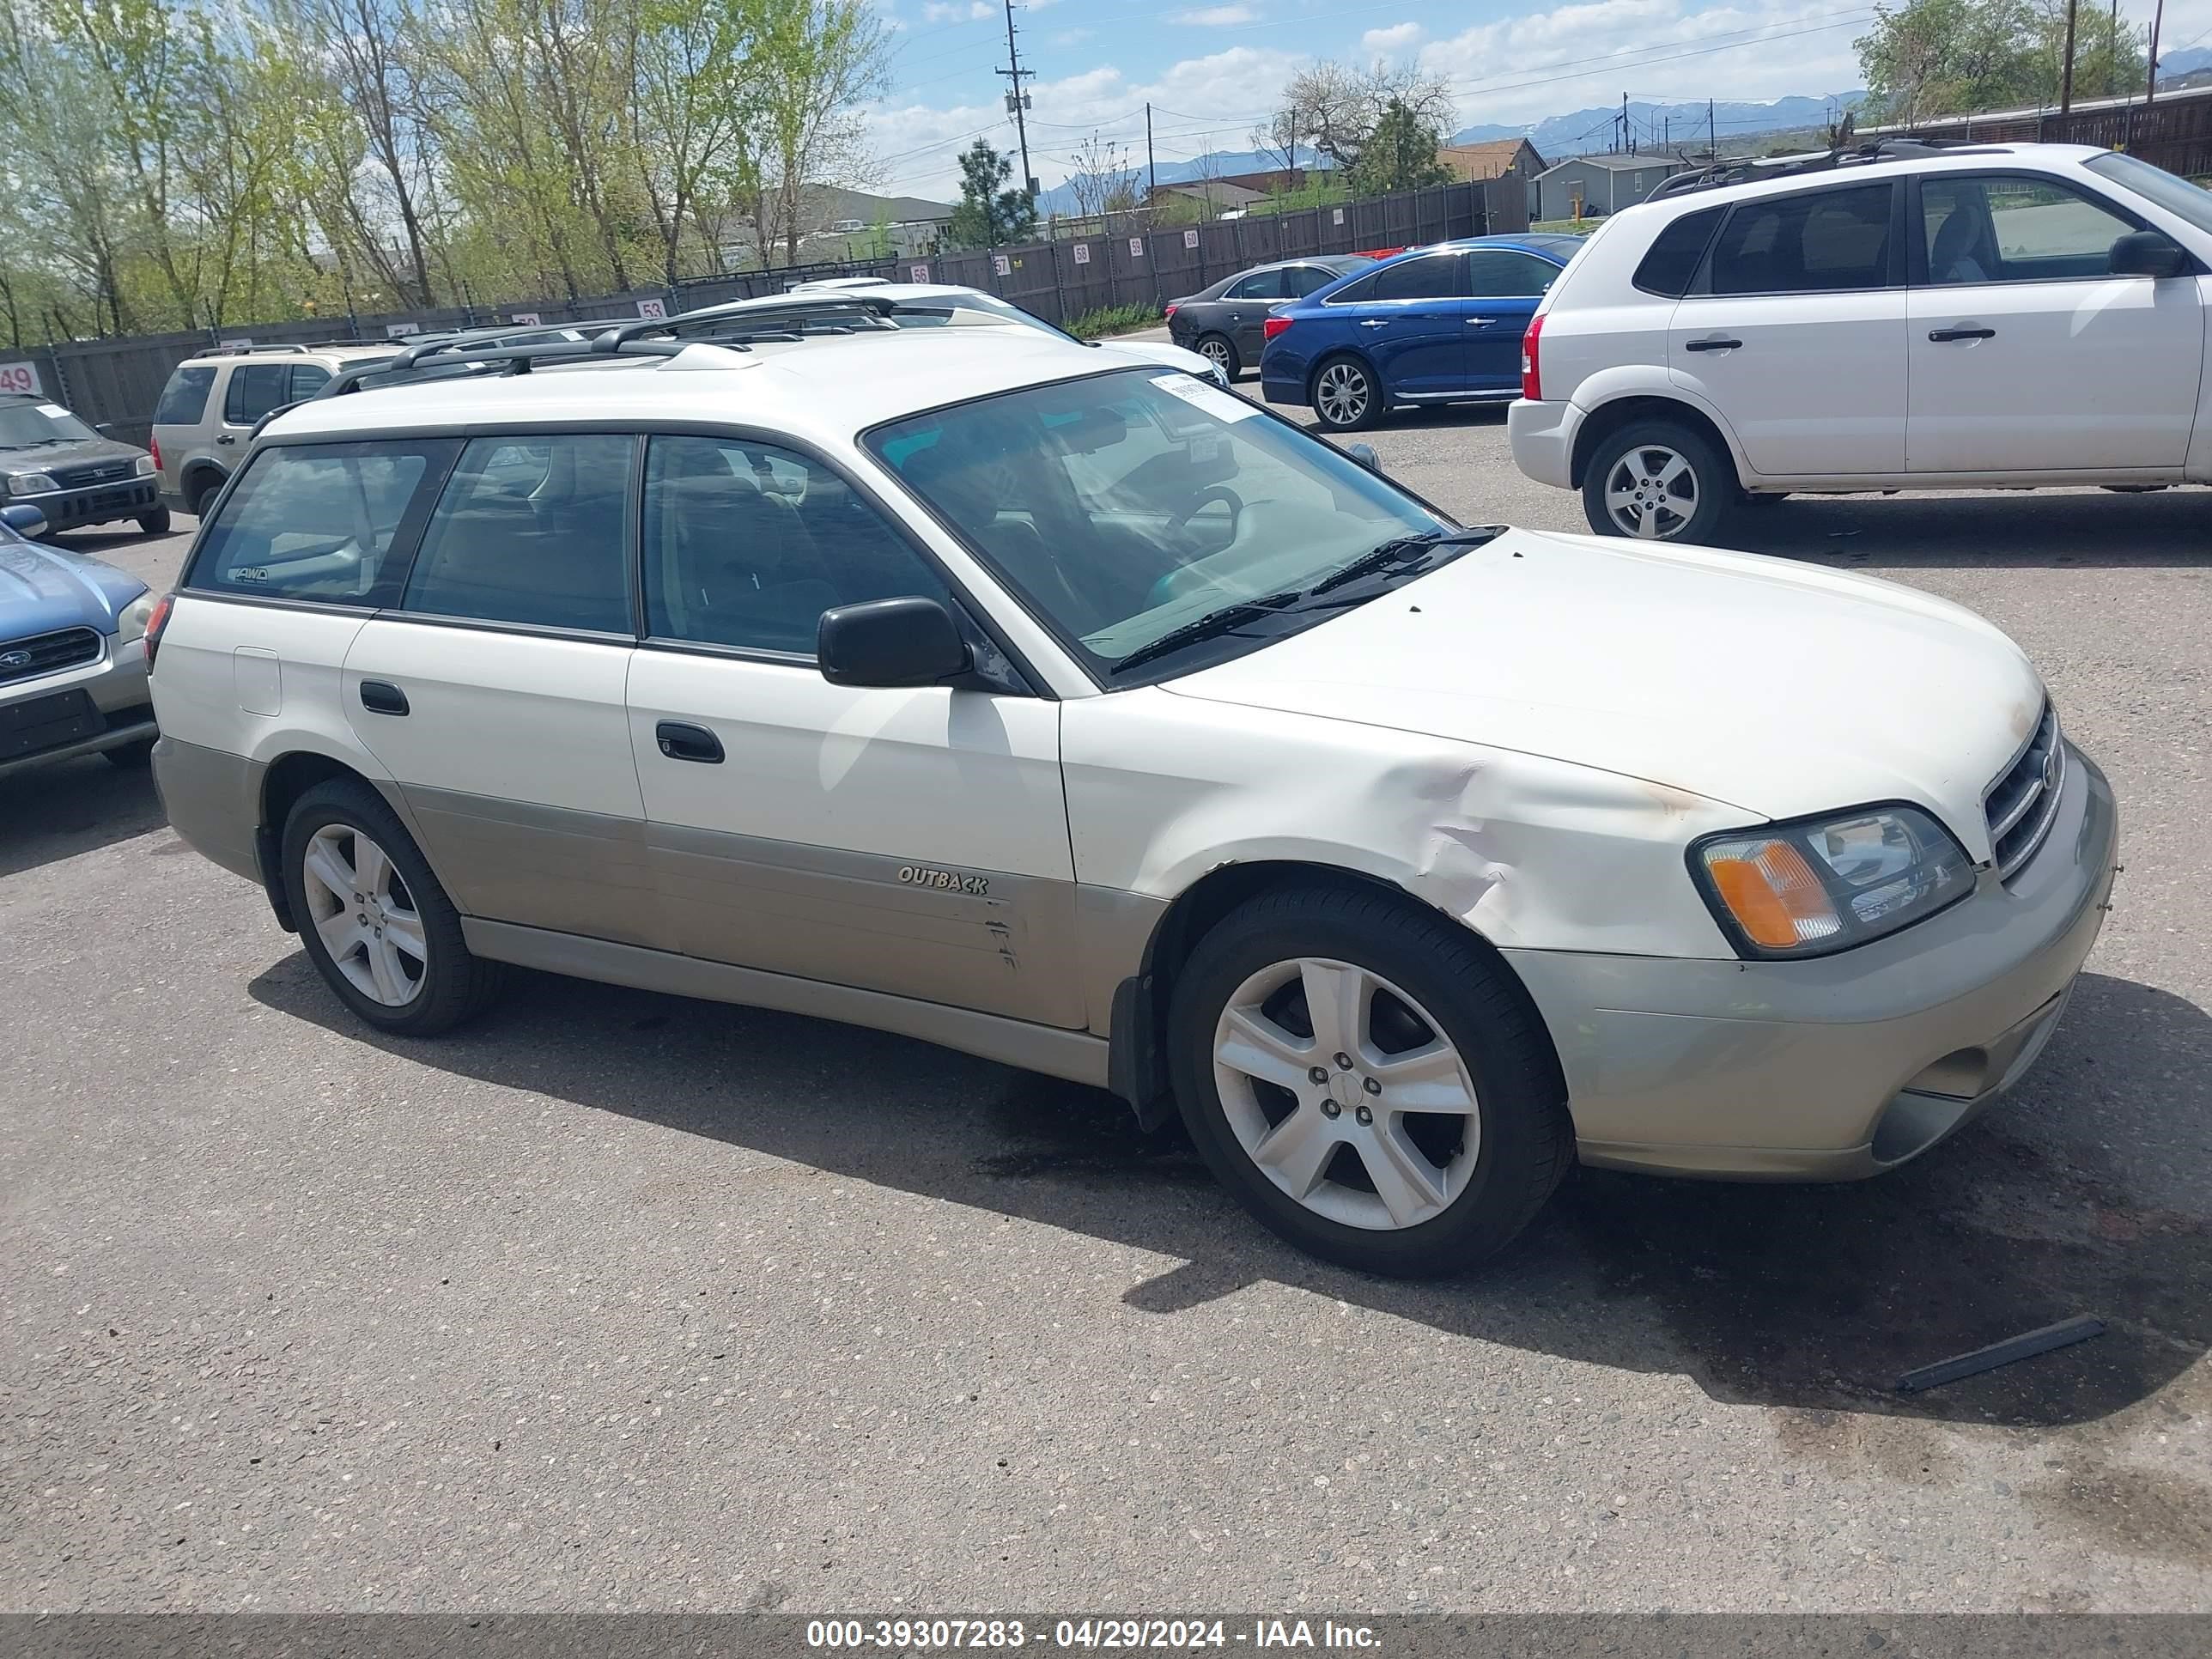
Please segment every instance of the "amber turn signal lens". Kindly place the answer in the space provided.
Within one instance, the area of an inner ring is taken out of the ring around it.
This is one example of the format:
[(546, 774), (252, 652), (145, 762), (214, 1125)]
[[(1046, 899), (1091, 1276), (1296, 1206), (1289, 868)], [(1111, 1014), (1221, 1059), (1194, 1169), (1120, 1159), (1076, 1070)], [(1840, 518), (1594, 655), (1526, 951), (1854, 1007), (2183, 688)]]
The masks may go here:
[(1789, 842), (1771, 840), (1733, 843), (1708, 858), (1708, 869), (1715, 890), (1750, 941), (1767, 950), (1787, 950), (1836, 935), (1843, 927), (1826, 890), (1802, 854)]

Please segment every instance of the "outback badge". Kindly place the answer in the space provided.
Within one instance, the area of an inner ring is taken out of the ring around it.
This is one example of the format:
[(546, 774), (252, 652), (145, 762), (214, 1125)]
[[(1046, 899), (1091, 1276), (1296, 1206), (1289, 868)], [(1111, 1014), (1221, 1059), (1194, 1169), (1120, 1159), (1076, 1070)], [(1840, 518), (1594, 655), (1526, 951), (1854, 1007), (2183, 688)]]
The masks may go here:
[(988, 896), (989, 886), (988, 878), (927, 866), (907, 866), (900, 868), (897, 879), (902, 884), (977, 896)]

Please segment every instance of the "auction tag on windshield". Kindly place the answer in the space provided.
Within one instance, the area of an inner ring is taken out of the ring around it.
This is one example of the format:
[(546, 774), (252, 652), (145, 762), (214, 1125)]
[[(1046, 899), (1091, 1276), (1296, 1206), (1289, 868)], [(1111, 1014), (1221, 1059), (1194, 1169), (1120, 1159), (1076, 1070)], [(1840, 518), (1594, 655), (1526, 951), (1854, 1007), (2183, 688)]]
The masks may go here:
[(66, 416), (71, 412), (58, 405), (52, 404), (43, 404), (37, 406), (40, 412), (51, 416)]
[(1152, 383), (1163, 391), (1221, 420), (1233, 422), (1255, 416), (1261, 411), (1249, 402), (1188, 374), (1172, 374), (1156, 377)]

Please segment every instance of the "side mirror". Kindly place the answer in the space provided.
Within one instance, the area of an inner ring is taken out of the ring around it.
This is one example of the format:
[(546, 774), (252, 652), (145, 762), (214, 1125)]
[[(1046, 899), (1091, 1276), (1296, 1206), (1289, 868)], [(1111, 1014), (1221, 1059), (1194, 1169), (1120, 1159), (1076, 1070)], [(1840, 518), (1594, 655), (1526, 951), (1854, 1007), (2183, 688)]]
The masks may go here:
[(1370, 443), (1356, 442), (1347, 446), (1346, 453), (1361, 466), (1379, 476), (1383, 475), (1383, 468), (1377, 453)]
[(0, 520), (22, 537), (34, 539), (45, 536), (49, 529), (49, 520), (39, 507), (30, 504), (18, 504), (0, 508)]
[(2142, 230), (2123, 234), (2112, 243), (2108, 258), (2111, 275), (2167, 278), (2184, 275), (2188, 268), (2188, 257), (2181, 247), (2158, 231)]
[(823, 613), (817, 628), (817, 660), (823, 677), (833, 684), (873, 689), (936, 685), (970, 671), (973, 656), (952, 616), (940, 601), (921, 597), (901, 597), (836, 607)]

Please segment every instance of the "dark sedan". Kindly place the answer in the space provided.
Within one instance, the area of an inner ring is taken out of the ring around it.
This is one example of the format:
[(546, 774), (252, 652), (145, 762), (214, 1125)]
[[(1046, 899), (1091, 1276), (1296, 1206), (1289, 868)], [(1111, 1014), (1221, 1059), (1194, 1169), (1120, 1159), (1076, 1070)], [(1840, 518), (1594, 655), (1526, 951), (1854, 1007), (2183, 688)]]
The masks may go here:
[(50, 530), (58, 531), (122, 520), (133, 520), (149, 536), (167, 532), (169, 516), (158, 501), (154, 462), (147, 451), (102, 436), (69, 410), (34, 394), (0, 394), (0, 505), (35, 505)]
[(1255, 266), (1224, 278), (1198, 294), (1168, 302), (1165, 312), (1173, 343), (1204, 356), (1233, 380), (1244, 367), (1258, 365), (1264, 345), (1262, 325), (1271, 306), (1304, 295), (1376, 262), (1365, 255), (1312, 256)]

